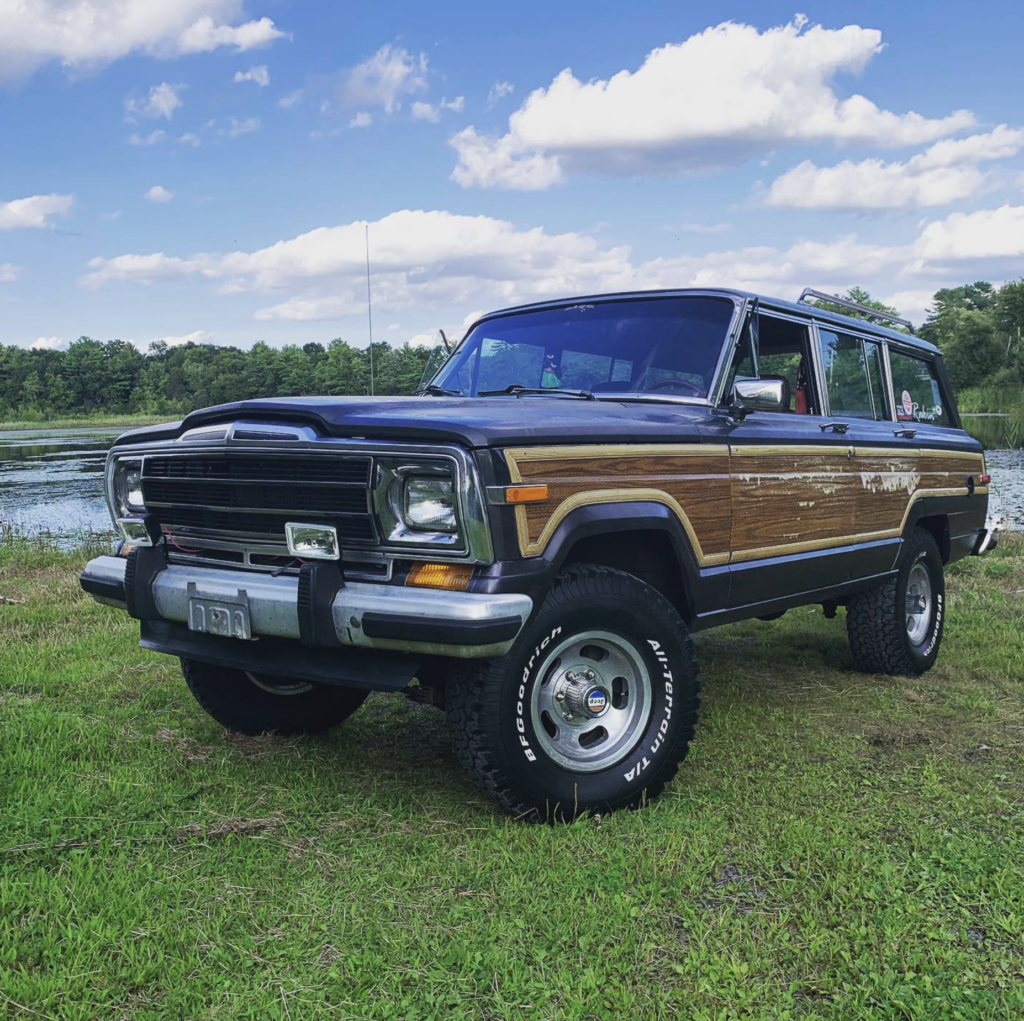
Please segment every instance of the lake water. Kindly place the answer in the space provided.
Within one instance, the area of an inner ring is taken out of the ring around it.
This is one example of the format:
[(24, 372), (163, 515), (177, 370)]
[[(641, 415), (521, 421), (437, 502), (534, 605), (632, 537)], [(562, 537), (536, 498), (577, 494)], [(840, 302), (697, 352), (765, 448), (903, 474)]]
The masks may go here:
[[(0, 530), (8, 524), (25, 533), (47, 533), (69, 545), (88, 532), (106, 533), (111, 529), (102, 486), (105, 452), (122, 429), (0, 431)], [(966, 428), (987, 446), (987, 465), (992, 476), (991, 515), (1005, 528), (1024, 530), (1024, 420), (1007, 416), (964, 416)]]

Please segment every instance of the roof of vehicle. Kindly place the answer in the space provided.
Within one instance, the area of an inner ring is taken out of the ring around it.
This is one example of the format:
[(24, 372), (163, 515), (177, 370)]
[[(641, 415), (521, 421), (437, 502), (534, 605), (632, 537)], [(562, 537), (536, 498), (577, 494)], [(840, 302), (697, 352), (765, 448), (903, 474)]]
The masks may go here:
[(880, 324), (827, 310), (808, 303), (789, 301), (732, 288), (703, 287), (697, 288), (657, 289), (575, 296), (500, 309), (481, 317), (481, 321), (507, 314), (562, 306), (569, 303), (622, 299), (631, 299), (655, 296), (659, 297), (697, 295), (720, 295), (736, 299), (757, 300), (763, 308), (776, 310), (805, 317), (813, 316), (817, 320), (864, 333), (869, 333), (935, 354), (940, 353), (934, 345), (914, 335), (901, 332)]

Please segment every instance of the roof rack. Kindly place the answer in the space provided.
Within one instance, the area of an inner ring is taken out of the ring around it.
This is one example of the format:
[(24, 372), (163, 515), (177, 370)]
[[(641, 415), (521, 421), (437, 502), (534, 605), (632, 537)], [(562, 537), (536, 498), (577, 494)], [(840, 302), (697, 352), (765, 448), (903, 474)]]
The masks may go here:
[(890, 322), (907, 328), (913, 335), (914, 329), (913, 324), (908, 320), (886, 312), (877, 310), (868, 306), (846, 299), (810, 288), (805, 288), (797, 301), (806, 303), (806, 299), (813, 298), (821, 300), (850, 309), (859, 313)]

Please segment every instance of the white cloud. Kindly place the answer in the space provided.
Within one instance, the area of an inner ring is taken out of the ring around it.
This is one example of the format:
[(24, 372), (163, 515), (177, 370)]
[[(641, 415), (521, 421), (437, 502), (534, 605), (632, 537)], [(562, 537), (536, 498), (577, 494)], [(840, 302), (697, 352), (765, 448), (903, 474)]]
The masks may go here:
[(169, 346), (174, 347), (189, 343), (194, 343), (198, 344), (209, 343), (214, 339), (214, 333), (204, 330), (197, 330), (183, 335), (170, 335), (152, 339), (152, 341), (146, 342), (146, 349), (152, 343), (161, 340)]
[(304, 89), (299, 88), (287, 94), (277, 101), (277, 106), (282, 109), (288, 109), (300, 102), (304, 96)]
[(160, 204), (172, 202), (175, 193), (158, 184), (148, 189), (144, 194), (144, 198), (151, 202)]
[(499, 80), (492, 85), (489, 91), (487, 99), (487, 108), (493, 107), (499, 101), (509, 95), (514, 91), (514, 85), (507, 81)]
[(915, 246), (915, 252), (921, 259), (942, 262), (961, 262), (965, 260), (1019, 259), (1024, 256), (1024, 207), (1007, 204), (995, 209), (978, 210), (972, 213), (956, 212), (942, 220), (929, 223), (924, 228)]
[(232, 116), (229, 120), (229, 127), (220, 132), (230, 138), (234, 138), (246, 134), (252, 133), (260, 129), (262, 120), (258, 117), (250, 117), (243, 120), (239, 120)]
[(676, 229), (682, 233), (705, 234), (715, 234), (728, 232), (731, 228), (730, 224), (723, 222), (708, 224), (698, 222), (682, 223)]
[(39, 336), (31, 345), (31, 349), (39, 351), (46, 350), (53, 351), (66, 349), (69, 345), (62, 338), (54, 336), (48, 337)]
[(976, 163), (1014, 156), (1024, 145), (1024, 131), (1001, 125), (992, 131), (956, 140), (942, 140), (905, 162), (884, 162), (878, 158), (855, 162), (847, 160), (835, 166), (822, 168), (807, 160), (782, 175), (773, 182), (766, 197), (768, 205), (785, 208), (822, 209), (890, 209), (944, 205), (973, 195), (987, 183), (988, 175), (977, 168)]
[(913, 289), (881, 294), (880, 299), (882, 303), (898, 310), (901, 316), (915, 322), (921, 322), (926, 318), (934, 303), (934, 294), (937, 287), (930, 289)]
[(0, 283), (11, 283), (19, 278), (21, 271), (21, 267), (12, 263), (0, 263)]
[[(402, 210), (369, 224), (374, 307), (394, 321), (408, 321), (408, 310), (456, 325), (464, 309), (503, 307), (528, 301), (610, 291), (697, 286), (731, 286), (785, 298), (796, 298), (804, 285), (839, 293), (857, 284), (886, 297), (905, 314), (922, 315), (934, 291), (956, 279), (964, 259), (988, 259), (985, 270), (1000, 280), (1019, 274), (1024, 248), (1024, 206), (1006, 206), (922, 225), (919, 235), (898, 244), (875, 244), (851, 234), (826, 240), (800, 239), (786, 246), (767, 245), (696, 252), (638, 261), (628, 246), (606, 244), (583, 232), (552, 233), (541, 227), (520, 227), (505, 220), (440, 211)], [(227, 295), (252, 294), (255, 319), (263, 321), (310, 321), (365, 314), (365, 221), (319, 228), (253, 251), (202, 252), (181, 256), (160, 252), (91, 259), (81, 283), (91, 288), (120, 282), (155, 285), (196, 279)]]
[(380, 106), (389, 114), (401, 107), (401, 97), (425, 91), (427, 84), (427, 57), (423, 54), (415, 55), (403, 48), (385, 44), (370, 58), (351, 69), (341, 91), (342, 99), (353, 106)]
[(141, 136), (134, 132), (128, 139), (129, 144), (135, 146), (150, 146), (165, 140), (166, 134), (163, 129), (157, 129), (146, 136)]
[(176, 0), (172, 3), (147, 0), (0, 0), (0, 80), (21, 78), (52, 61), (59, 61), (69, 73), (92, 70), (133, 53), (143, 53), (163, 59), (232, 45), (237, 52), (259, 47), (286, 36), (268, 17), (233, 25), (243, 17), (245, 0)]
[(457, 149), (459, 162), (450, 177), (464, 187), (477, 186), (486, 188), (501, 187), (522, 190), (544, 190), (564, 180), (561, 158), (538, 151), (527, 153), (520, 152), (509, 134), (499, 139), (479, 135), (471, 125), (453, 136), (449, 143)]
[(193, 146), (193, 148), (201, 146), (201, 141), (198, 135), (190, 132), (186, 132), (180, 136), (177, 140), (180, 144)]
[(372, 122), (372, 116), (368, 112), (362, 111), (358, 111), (349, 122), (349, 128), (365, 128), (371, 126)]
[(414, 119), (425, 120), (432, 122), (438, 122), (440, 117), (438, 109), (435, 105), (425, 102), (417, 101), (412, 103), (411, 112)]
[[(575, 171), (627, 175), (699, 173), (737, 165), (757, 155), (801, 143), (824, 142), (901, 146), (930, 142), (972, 125), (975, 117), (963, 109), (939, 119), (884, 110), (859, 93), (842, 99), (832, 87), (836, 75), (860, 72), (882, 48), (881, 32), (853, 25), (835, 30), (806, 25), (806, 19), (798, 16), (792, 23), (760, 32), (752, 26), (727, 22), (651, 52), (636, 71), (622, 70), (609, 78), (580, 82), (567, 67), (545, 88), (536, 89), (510, 118), (505, 136), (483, 136), (470, 128), (450, 140), (459, 157), (452, 178), (465, 187), (547, 188)], [(518, 165), (524, 161), (533, 168), (525, 174)]]
[(164, 82), (151, 87), (147, 97), (141, 101), (133, 94), (127, 97), (124, 102), (126, 118), (130, 123), (135, 123), (138, 117), (154, 119), (162, 117), (170, 121), (176, 109), (180, 108), (183, 104), (178, 93), (186, 87), (180, 84), (173, 85)]
[(72, 206), (74, 199), (72, 195), (49, 194), (33, 196), (0, 203), (0, 231), (12, 229), (50, 227), (52, 218), (66, 215)]
[(280, 38), (291, 38), (290, 34), (279, 30), (271, 19), (265, 17), (245, 23), (236, 27), (216, 23), (212, 17), (206, 16), (201, 18), (182, 33), (178, 45), (181, 53), (209, 52), (222, 46), (231, 46), (238, 52), (265, 47)]
[(418, 101), (412, 103), (411, 110), (413, 118), (428, 121), (435, 123), (439, 121), (442, 110), (449, 110), (460, 113), (464, 108), (465, 102), (464, 96), (459, 96), (449, 102), (444, 98), (437, 104)]
[(270, 82), (270, 77), (267, 65), (252, 66), (247, 72), (237, 71), (233, 78), (233, 83), (252, 82), (262, 88), (268, 86)]

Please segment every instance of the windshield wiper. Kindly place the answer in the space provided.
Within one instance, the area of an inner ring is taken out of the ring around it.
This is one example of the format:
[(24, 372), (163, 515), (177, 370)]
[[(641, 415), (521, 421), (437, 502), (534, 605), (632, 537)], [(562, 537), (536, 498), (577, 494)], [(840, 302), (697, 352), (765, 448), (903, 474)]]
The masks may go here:
[(443, 388), (432, 383), (414, 393), (414, 396), (422, 396), (426, 395), (435, 396), (463, 396), (462, 391)]
[(568, 389), (553, 387), (536, 388), (524, 386), (520, 384), (512, 384), (504, 389), (481, 391), (477, 395), (481, 397), (498, 396), (514, 396), (518, 397), (527, 396), (553, 394), (590, 400), (596, 400), (595, 395), (588, 390), (578, 389)]

